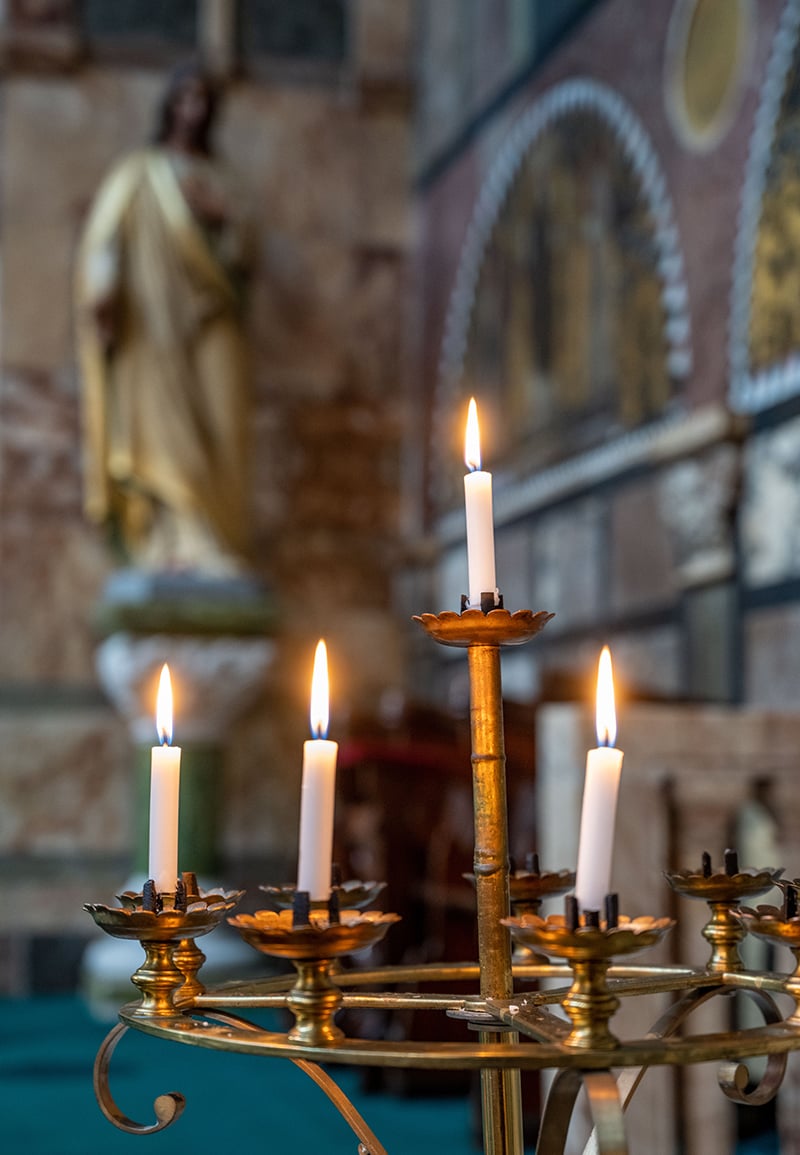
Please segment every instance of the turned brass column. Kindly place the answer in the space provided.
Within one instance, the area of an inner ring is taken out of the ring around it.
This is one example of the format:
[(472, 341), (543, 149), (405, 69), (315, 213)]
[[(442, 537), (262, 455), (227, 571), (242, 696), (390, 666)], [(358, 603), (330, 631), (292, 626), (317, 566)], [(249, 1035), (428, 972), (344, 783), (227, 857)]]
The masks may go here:
[[(512, 993), (510, 936), (500, 922), (509, 914), (509, 857), (504, 739), (499, 645), (472, 644), (468, 649), (474, 814), (474, 870), (477, 904), (479, 959), (481, 974), (481, 995), (486, 998), (508, 999)], [(523, 1141), (520, 1071), (482, 1069), (481, 1074), (485, 1155), (522, 1155)], [(491, 1034), (482, 1032), (481, 1041), (489, 1043), (494, 1040)]]
[[(469, 674), (474, 815), (474, 872), (476, 892), (480, 974), (480, 991), (483, 998), (506, 1000), (512, 996), (511, 945), (509, 933), (500, 921), (509, 915), (509, 856), (505, 757), (500, 664), (501, 646), (525, 644), (539, 632), (553, 615), (524, 610), (511, 614), (503, 608), (485, 613), (480, 610), (466, 610), (459, 615), (447, 610), (438, 615), (424, 614), (416, 618), (430, 636), (444, 645), (467, 649)], [(523, 1155), (523, 1137), (520, 1076), (519, 1069), (499, 1070), (486, 1068), (481, 1071), (484, 1155)], [(498, 1038), (492, 1031), (482, 1031), (481, 1041), (489, 1045)], [(503, 1041), (519, 1041), (517, 1032), (503, 1035)]]

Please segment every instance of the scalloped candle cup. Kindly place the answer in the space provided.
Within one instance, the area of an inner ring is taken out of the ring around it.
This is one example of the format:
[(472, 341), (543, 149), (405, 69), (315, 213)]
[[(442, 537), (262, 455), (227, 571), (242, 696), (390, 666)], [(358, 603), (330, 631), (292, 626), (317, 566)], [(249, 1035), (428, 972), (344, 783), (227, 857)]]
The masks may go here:
[(198, 901), (190, 903), (184, 912), (169, 908), (157, 912), (142, 909), (142, 893), (127, 891), (118, 896), (121, 906), (113, 907), (103, 904), (84, 904), (84, 909), (91, 914), (96, 924), (112, 937), (157, 942), (166, 942), (184, 938), (197, 938), (212, 931), (229, 912), (234, 909), (244, 895), (244, 890), (229, 891), (201, 891)]
[[(339, 900), (340, 910), (361, 910), (369, 908), (386, 886), (386, 882), (352, 880), (348, 880), (336, 888)], [(296, 885), (292, 883), (273, 885), (263, 884), (258, 886), (276, 911), (292, 908), (296, 892)], [(328, 900), (311, 900), (311, 910), (327, 911)]]
[(724, 902), (765, 893), (777, 885), (783, 873), (783, 868), (777, 869), (771, 868), (749, 868), (730, 875), (722, 871), (717, 871), (707, 876), (697, 871), (688, 871), (664, 872), (664, 876), (671, 888), (677, 893), (686, 897), (699, 899), (708, 902)]
[(390, 925), (400, 920), (399, 915), (377, 911), (344, 910), (339, 923), (331, 923), (325, 911), (311, 910), (311, 924), (293, 927), (293, 912), (289, 910), (274, 911), (263, 910), (251, 915), (242, 913), (227, 920), (250, 945), (263, 953), (293, 960), (330, 959), (369, 948), (383, 938)]
[(486, 614), (478, 609), (469, 609), (459, 614), (453, 611), (444, 611), (438, 615), (429, 613), (414, 616), (413, 620), (419, 622), (430, 636), (444, 645), (465, 648), (475, 644), (498, 645), (513, 645), (524, 644), (541, 631), (555, 615), (545, 611), (520, 610), (512, 613), (504, 609), (495, 609)]
[(610, 959), (617, 955), (630, 954), (654, 945), (675, 925), (673, 919), (641, 916), (632, 919), (626, 916), (620, 916), (619, 924), (613, 928), (580, 926), (574, 930), (567, 926), (563, 914), (549, 915), (544, 919), (536, 915), (527, 914), (517, 918), (507, 918), (500, 921), (509, 928), (513, 938), (524, 945), (541, 949), (545, 954), (568, 959)]

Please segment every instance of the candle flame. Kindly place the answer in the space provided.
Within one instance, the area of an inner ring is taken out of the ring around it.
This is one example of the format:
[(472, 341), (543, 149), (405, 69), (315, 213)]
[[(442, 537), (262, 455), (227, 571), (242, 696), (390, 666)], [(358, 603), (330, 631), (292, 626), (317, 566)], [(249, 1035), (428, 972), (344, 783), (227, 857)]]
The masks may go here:
[(470, 471), (481, 470), (480, 434), (476, 403), (474, 398), (471, 398), (469, 404), (465, 438), (465, 463)]
[(617, 727), (616, 718), (614, 690), (611, 657), (609, 647), (604, 646), (599, 659), (596, 704), (596, 725), (598, 745), (611, 747), (615, 745)]
[(158, 737), (161, 745), (171, 745), (173, 732), (173, 699), (170, 675), (168, 665), (165, 663), (161, 671), (156, 708), (156, 725)]
[(314, 738), (326, 738), (329, 722), (329, 685), (326, 643), (321, 638), (316, 647), (311, 688), (310, 715), (311, 732)]

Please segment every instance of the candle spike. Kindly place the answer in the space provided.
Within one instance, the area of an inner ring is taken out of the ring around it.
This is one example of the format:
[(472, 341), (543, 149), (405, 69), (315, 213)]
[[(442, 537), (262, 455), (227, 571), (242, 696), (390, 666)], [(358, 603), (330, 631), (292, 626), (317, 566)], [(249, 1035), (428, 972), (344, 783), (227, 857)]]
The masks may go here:
[(328, 902), (328, 912), (330, 925), (337, 925), (341, 922), (340, 913), (340, 909), (339, 888), (334, 888), (331, 892)]
[(158, 896), (155, 883), (153, 879), (149, 879), (143, 884), (142, 897), (142, 909), (148, 911), (157, 912), (159, 908)]
[(736, 849), (727, 848), (724, 853), (724, 865), (725, 873), (730, 876), (737, 874), (739, 872), (738, 855)]
[(187, 908), (187, 894), (185, 885), (183, 879), (179, 878), (176, 883), (176, 887), (174, 903), (175, 909), (177, 911), (185, 913)]
[(181, 873), (181, 878), (185, 891), (187, 905), (200, 898), (196, 873), (192, 871), (185, 871)]
[(293, 905), (293, 918), (292, 922), (293, 928), (310, 925), (310, 913), (311, 909), (310, 896), (310, 891), (298, 890), (295, 894)]
[(703, 851), (701, 862), (701, 870), (703, 877), (707, 878), (711, 876), (712, 872), (712, 861), (711, 856), (707, 851)]
[(600, 912), (597, 910), (584, 910), (583, 913), (584, 926), (592, 928), (599, 929), (600, 923)]
[(616, 928), (619, 923), (619, 899), (617, 893), (611, 893), (605, 896), (605, 913), (606, 929)]
[(575, 895), (567, 895), (565, 898), (565, 924), (568, 929), (573, 931), (578, 928), (579, 920), (579, 912), (577, 899)]

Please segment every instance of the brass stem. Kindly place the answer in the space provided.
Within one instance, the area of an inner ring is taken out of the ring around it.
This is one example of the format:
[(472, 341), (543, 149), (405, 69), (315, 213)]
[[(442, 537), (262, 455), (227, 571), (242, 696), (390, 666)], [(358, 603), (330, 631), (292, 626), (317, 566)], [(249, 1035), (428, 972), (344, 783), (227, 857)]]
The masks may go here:
[(794, 1002), (794, 1007), (791, 1014), (788, 1016), (786, 1021), (794, 1026), (800, 1026), (800, 946), (791, 946), (790, 949), (796, 964), (795, 969), (790, 976), (786, 978), (784, 988), (787, 994), (793, 998)]
[(572, 1029), (565, 1041), (567, 1045), (582, 1048), (611, 1048), (619, 1046), (618, 1041), (608, 1028), (609, 1021), (619, 1006), (619, 999), (608, 991), (606, 976), (610, 963), (610, 959), (585, 958), (572, 960), (574, 981), (562, 1004), (572, 1022)]
[(745, 938), (746, 930), (731, 912), (730, 908), (737, 906), (738, 902), (729, 900), (721, 901), (714, 900), (708, 902), (712, 917), (703, 929), (702, 935), (713, 948), (706, 969), (712, 973), (736, 972), (743, 969), (743, 963), (738, 948), (739, 943)]
[(504, 740), (503, 729), (499, 646), (476, 644), (468, 648), (471, 695), (471, 723), (474, 817), (474, 869), (477, 905), (479, 959), (481, 971), (480, 992), (483, 997), (509, 998), (512, 990), (510, 936), (499, 920), (509, 916), (509, 860)]
[(144, 940), (142, 944), (145, 954), (145, 960), (132, 976), (132, 982), (142, 991), (142, 998), (139, 1005), (132, 1013), (137, 1017), (148, 1018), (153, 1016), (172, 1017), (175, 1013), (174, 995), (184, 982), (185, 976), (175, 963), (174, 956), (176, 945), (174, 941), (154, 941)]
[(288, 1034), (289, 1041), (318, 1045), (339, 1041), (344, 1038), (344, 1033), (334, 1024), (334, 1016), (342, 1002), (342, 992), (330, 979), (330, 959), (293, 960), (298, 973), (298, 977), (285, 1002), (295, 1017), (295, 1022)]
[[(509, 915), (509, 856), (504, 742), (499, 645), (473, 644), (468, 647), (474, 814), (474, 872), (476, 892), (481, 995), (485, 998), (509, 998), (513, 990), (510, 937), (500, 920)], [(487, 1155), (521, 1155), (523, 1146), (520, 1074), (518, 1070), (497, 1071), (485, 1069), (481, 1072), (484, 1148)]]
[(185, 981), (176, 993), (175, 1000), (177, 1004), (182, 1005), (192, 1003), (195, 997), (205, 993), (206, 987), (198, 978), (198, 972), (205, 961), (206, 956), (193, 939), (180, 939), (173, 956), (175, 963), (184, 976)]

